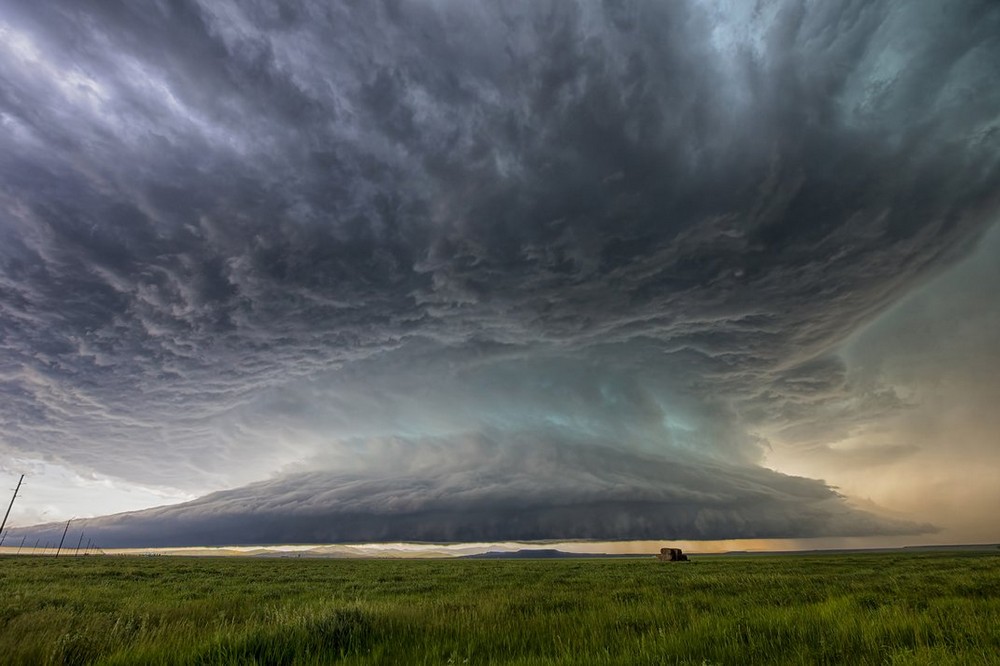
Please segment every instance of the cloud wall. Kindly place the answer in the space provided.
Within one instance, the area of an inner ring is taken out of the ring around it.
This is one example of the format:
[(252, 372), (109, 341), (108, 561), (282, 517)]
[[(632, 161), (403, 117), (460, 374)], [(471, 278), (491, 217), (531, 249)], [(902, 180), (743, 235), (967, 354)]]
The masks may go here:
[[(384, 515), (384, 537), (510, 539), (522, 533), (505, 511), (531, 487), (538, 491), (527, 533), (542, 535), (556, 523), (569, 535), (608, 538), (797, 536), (902, 530), (896, 522), (855, 517), (828, 487), (762, 469), (771, 440), (812, 442), (837, 410), (852, 409), (850, 418), (888, 418), (907, 401), (888, 385), (860, 398), (840, 349), (851, 336), (927, 279), (967, 255), (996, 215), (1000, 196), (1000, 12), (993, 2), (691, 2), (175, 3), (146, 8), (129, 3), (11, 3), (0, 13), (0, 451), (184, 494), (236, 488), (249, 514), (298, 483), (315, 490), (289, 498), (288, 515), (312, 515), (310, 496), (329, 498), (328, 516), (355, 498), (340, 486), (349, 478), (359, 494), (410, 497), (436, 519)], [(617, 532), (620, 508), (587, 518), (588, 495), (567, 480), (591, 475), (600, 506), (654, 506)], [(472, 510), (460, 498), (476, 484), (451, 481), (473, 469), (493, 488)], [(545, 473), (505, 462), (560, 452)], [(335, 539), (357, 539), (370, 528), (322, 532)], [(648, 471), (635, 478), (613, 474), (615, 462)], [(685, 488), (682, 501), (656, 495), (658, 486)], [(697, 526), (700, 510), (721, 512), (712, 526)], [(374, 499), (358, 515), (383, 515)], [(734, 509), (761, 496), (758, 509)]]

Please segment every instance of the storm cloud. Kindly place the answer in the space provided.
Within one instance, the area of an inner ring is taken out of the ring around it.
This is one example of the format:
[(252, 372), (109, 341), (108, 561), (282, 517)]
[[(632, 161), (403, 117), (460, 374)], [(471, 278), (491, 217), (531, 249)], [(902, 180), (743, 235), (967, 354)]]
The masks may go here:
[(850, 336), (974, 248), (1000, 207), (1000, 8), (987, 0), (891, 1), (427, 2), (254, 3), (9, 3), (0, 15), (0, 450), (15, 460), (43, 460), (144, 485), (194, 492), (229, 489), (186, 506), (123, 518), (134, 535), (168, 515), (178, 543), (220, 528), (230, 543), (280, 540), (249, 528), (264, 515), (296, 528), (287, 540), (732, 537), (848, 535), (927, 530), (855, 511), (825, 484), (763, 469), (770, 438), (811, 443), (842, 438), (859, 422), (888, 418), (908, 405), (890, 383), (855, 381), (840, 350)]
[[(681, 455), (652, 456), (556, 439), (556, 433), (536, 433), (533, 439), (490, 432), (419, 442), (391, 440), (365, 444), (384, 449), (377, 469), (293, 473), (233, 490), (223, 491), (183, 504), (74, 522), (73, 526), (104, 547), (351, 542), (480, 542), (496, 539), (498, 534), (513, 540), (643, 539), (699, 539), (894, 535), (934, 531), (931, 525), (890, 519), (854, 509), (821, 482), (754, 467), (748, 468)], [(14, 530), (13, 535), (56, 542), (61, 536), (62, 524)]]

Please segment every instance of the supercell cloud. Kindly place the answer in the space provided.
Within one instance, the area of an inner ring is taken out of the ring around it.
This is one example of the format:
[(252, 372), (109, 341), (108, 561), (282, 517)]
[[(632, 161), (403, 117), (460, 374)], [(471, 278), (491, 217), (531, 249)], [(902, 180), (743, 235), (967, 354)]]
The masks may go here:
[[(873, 372), (859, 382), (843, 350), (852, 336), (972, 250), (1000, 211), (1000, 8), (990, 1), (554, 2), (385, 2), (7, 3), (0, 12), (0, 450), (12, 460), (39, 460), (133, 484), (209, 495), (190, 504), (95, 521), (113, 545), (290, 541), (701, 538), (843, 536), (927, 532), (927, 521), (888, 519), (860, 511), (822, 480), (778, 473), (763, 466), (775, 442), (822, 447), (910, 407), (908, 396)], [(881, 442), (859, 453), (858, 460), (908, 455), (915, 442)]]

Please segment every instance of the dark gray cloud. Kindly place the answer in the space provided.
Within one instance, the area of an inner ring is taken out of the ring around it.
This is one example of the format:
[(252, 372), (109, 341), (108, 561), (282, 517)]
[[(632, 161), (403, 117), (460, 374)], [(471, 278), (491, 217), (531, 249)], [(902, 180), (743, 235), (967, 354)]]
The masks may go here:
[[(779, 0), (744, 6), (692, 1), (668, 3), (174, 3), (153, 8), (125, 3), (15, 3), (0, 10), (0, 391), (0, 447), (14, 457), (47, 459), (140, 483), (204, 490), (262, 480), (318, 456), (335, 471), (386, 436), (419, 443), (460, 433), (507, 432), (535, 441), (556, 428), (559, 441), (597, 442), (623, 456), (689, 456), (756, 474), (777, 493), (786, 481), (759, 468), (767, 431), (812, 440), (823, 425), (879, 417), (902, 407), (906, 399), (879, 385), (845, 409), (858, 392), (836, 350), (847, 337), (926, 278), (964, 255), (997, 213), (1000, 194), (1000, 10), (987, 0), (912, 3)], [(492, 465), (472, 452), (461, 453), (462, 465)]]
[[(490, 432), (444, 440), (382, 440), (375, 445), (392, 456), (378, 455), (376, 469), (301, 472), (211, 495), (189, 503), (72, 523), (103, 547), (328, 542), (374, 542), (392, 540), (443, 542), (493, 540), (499, 536), (517, 540), (586, 539), (702, 539), (888, 535), (929, 532), (932, 526), (890, 519), (851, 508), (823, 483), (762, 469), (709, 461), (691, 455), (649, 456), (564, 439), (554, 430), (527, 437), (521, 434)], [(47, 540), (60, 537), (62, 524), (16, 530), (12, 535)]]

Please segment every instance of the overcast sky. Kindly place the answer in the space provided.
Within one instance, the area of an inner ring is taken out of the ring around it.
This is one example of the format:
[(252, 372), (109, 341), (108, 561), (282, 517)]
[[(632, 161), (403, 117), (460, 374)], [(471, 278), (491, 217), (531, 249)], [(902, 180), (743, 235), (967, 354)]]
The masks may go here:
[(1000, 34), (1000, 6), (990, 0), (713, 0), (569, 2), (448, 0), (305, 2), (15, 2), (0, 7), (0, 470), (5, 481), (29, 474), (10, 523), (15, 526), (171, 504), (148, 512), (88, 523), (122, 545), (336, 541), (423, 541), (868, 538), (872, 543), (999, 540), (993, 508), (1000, 505), (1000, 231)]

